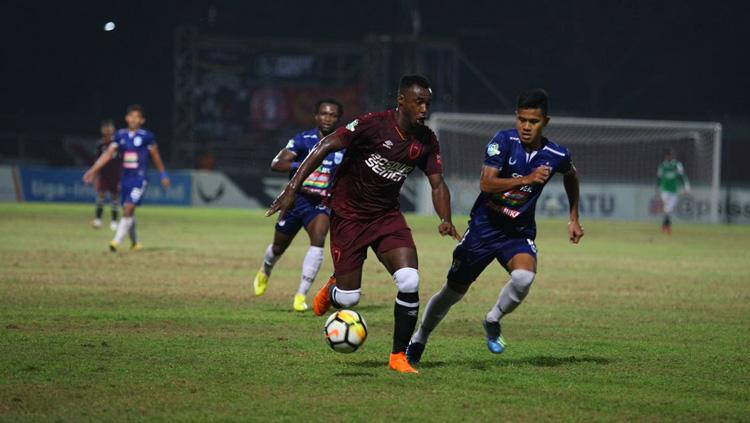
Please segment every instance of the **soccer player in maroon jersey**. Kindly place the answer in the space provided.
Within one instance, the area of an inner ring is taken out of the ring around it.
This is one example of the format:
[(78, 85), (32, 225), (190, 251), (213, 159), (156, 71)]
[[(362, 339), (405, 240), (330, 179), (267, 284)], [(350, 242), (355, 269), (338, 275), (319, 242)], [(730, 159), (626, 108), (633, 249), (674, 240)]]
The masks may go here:
[[(122, 162), (116, 152), (112, 160), (102, 167), (97, 177), (95, 186), (97, 194), (95, 214), (95, 218), (92, 222), (92, 226), (97, 229), (101, 227), (102, 223), (103, 208), (107, 193), (110, 195), (111, 207), (111, 217), (110, 228), (115, 231), (117, 227), (120, 192), (120, 177)], [(114, 139), (115, 127), (112, 119), (104, 119), (100, 125), (100, 132), (102, 136), (96, 147), (97, 159), (107, 150)]]
[(392, 276), (398, 289), (394, 307), (394, 324), (393, 347), (389, 362), (390, 369), (405, 373), (417, 373), (405, 357), (405, 351), (416, 324), (419, 305), (418, 289), (419, 279), (417, 254), (411, 231), (399, 209), (399, 193), (406, 178), (417, 166), (426, 174), (432, 189), (433, 205), (440, 219), (438, 230), (441, 235), (449, 235), (458, 240), (459, 236), (451, 220), (450, 193), (443, 178), (439, 144), (435, 135), (424, 123), (429, 111), (432, 95), (428, 80), (420, 75), (405, 75), (400, 82), (396, 109), (362, 116), (320, 141), (309, 154), (282, 192), (274, 201), (266, 214), (283, 213), (293, 206), (295, 197), (305, 179), (332, 152), (346, 149), (344, 159), (336, 174), (329, 203), (332, 210), (331, 221), (331, 250), (335, 274), (317, 294), (313, 303), (315, 315), (323, 315), (332, 305), (338, 308), (354, 307), (359, 301), (363, 266), (370, 246)]

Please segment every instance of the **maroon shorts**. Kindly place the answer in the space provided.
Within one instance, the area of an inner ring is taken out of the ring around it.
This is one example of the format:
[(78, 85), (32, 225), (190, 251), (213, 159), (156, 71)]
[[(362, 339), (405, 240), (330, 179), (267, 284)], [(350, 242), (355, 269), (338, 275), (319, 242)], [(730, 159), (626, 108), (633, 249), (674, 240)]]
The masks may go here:
[(343, 275), (361, 267), (366, 259), (368, 247), (372, 247), (376, 254), (381, 254), (393, 249), (405, 247), (416, 249), (410, 229), (400, 211), (394, 210), (371, 220), (365, 221), (344, 219), (332, 213), (330, 230), (331, 244), (331, 251), (335, 273)]
[(100, 177), (96, 180), (96, 191), (104, 193), (109, 192), (115, 195), (119, 195), (120, 187), (119, 179), (111, 178)]

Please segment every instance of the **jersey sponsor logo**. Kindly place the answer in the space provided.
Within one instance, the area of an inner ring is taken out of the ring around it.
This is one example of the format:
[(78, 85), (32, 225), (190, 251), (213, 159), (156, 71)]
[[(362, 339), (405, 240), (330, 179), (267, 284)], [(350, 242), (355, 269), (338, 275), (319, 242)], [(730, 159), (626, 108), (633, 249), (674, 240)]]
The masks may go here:
[(513, 210), (507, 207), (502, 207), (501, 210), (501, 212), (512, 218), (516, 218), (520, 213), (519, 211)]
[(393, 142), (390, 140), (385, 140), (387, 141), (383, 142), (383, 146), (388, 149), (391, 149), (393, 145)]
[(137, 152), (133, 151), (125, 151), (123, 155), (123, 167), (127, 169), (138, 169), (138, 156)]
[(414, 167), (398, 162), (390, 160), (376, 153), (372, 153), (365, 161), (365, 164), (375, 173), (384, 178), (397, 182), (404, 180), (408, 174), (413, 171)]
[(359, 123), (359, 121), (360, 120), (356, 119), (355, 120), (346, 125), (346, 129), (347, 129), (352, 132), (354, 132), (356, 128)]
[(334, 155), (334, 163), (337, 165), (341, 164), (341, 161), (342, 163), (344, 157), (344, 153), (342, 152), (335, 152)]
[(487, 156), (492, 157), (500, 154), (499, 144), (495, 143), (490, 143), (487, 148)]
[(410, 160), (414, 160), (419, 157), (421, 153), (423, 148), (421, 144), (422, 143), (413, 143), (410, 145), (409, 152), (409, 158)]
[(133, 141), (134, 146), (137, 147), (141, 146), (143, 141), (141, 136), (136, 136)]

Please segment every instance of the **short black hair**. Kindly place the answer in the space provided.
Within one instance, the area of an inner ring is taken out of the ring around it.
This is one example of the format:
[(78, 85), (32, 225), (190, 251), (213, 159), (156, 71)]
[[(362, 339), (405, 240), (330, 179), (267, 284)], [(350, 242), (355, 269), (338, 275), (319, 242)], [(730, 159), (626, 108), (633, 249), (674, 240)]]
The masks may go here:
[(543, 115), (547, 116), (549, 105), (549, 100), (547, 92), (543, 89), (539, 88), (530, 89), (523, 92), (518, 96), (517, 103), (517, 110), (524, 109), (541, 109)]
[(400, 80), (398, 93), (402, 94), (409, 88), (414, 85), (416, 85), (428, 90), (430, 89), (430, 84), (427, 78), (421, 75), (417, 74), (408, 74), (402, 76)]
[(109, 118), (104, 118), (106, 119), (102, 119), (100, 123), (100, 127), (107, 126), (115, 126), (114, 121), (113, 119)]
[(317, 114), (319, 113), (321, 105), (326, 104), (330, 104), (335, 105), (338, 109), (338, 115), (340, 118), (343, 114), (344, 110), (343, 106), (340, 102), (335, 99), (331, 98), (325, 98), (318, 100), (315, 105), (315, 109), (314, 113)]
[(126, 114), (136, 111), (140, 113), (142, 117), (146, 117), (145, 116), (144, 108), (139, 104), (132, 104), (127, 107)]

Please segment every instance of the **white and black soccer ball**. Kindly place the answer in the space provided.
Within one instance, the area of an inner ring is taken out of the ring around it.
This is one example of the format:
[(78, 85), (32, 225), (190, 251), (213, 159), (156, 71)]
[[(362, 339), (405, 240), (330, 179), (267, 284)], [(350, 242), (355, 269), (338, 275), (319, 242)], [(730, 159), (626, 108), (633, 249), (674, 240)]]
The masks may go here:
[(339, 310), (330, 315), (325, 324), (323, 332), (328, 345), (335, 351), (343, 353), (351, 353), (357, 350), (364, 342), (367, 336), (367, 326), (365, 321), (361, 315), (357, 312), (352, 310)]

